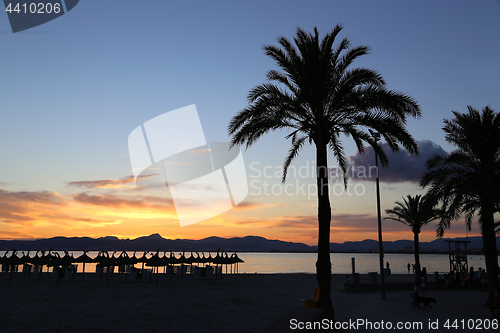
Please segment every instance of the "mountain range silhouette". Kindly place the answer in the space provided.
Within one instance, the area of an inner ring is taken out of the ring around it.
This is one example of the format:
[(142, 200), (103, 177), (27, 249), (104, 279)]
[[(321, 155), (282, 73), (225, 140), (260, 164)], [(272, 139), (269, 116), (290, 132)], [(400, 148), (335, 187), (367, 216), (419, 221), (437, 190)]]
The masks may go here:
[[(31, 250), (78, 251), (84, 250), (95, 251), (105, 250), (150, 251), (215, 251), (219, 249), (229, 252), (233, 251), (244, 252), (317, 252), (317, 247), (301, 243), (267, 239), (259, 236), (250, 236), (230, 238), (223, 238), (214, 236), (198, 240), (182, 239), (167, 239), (156, 233), (151, 235), (130, 239), (122, 239), (112, 236), (98, 238), (82, 237), (56, 237), (44, 239), (28, 240), (0, 240), (0, 250), (4, 251), (15, 249), (19, 251), (26, 250)], [(378, 241), (368, 239), (361, 241), (355, 241), (340, 243), (330, 243), (331, 252), (378, 252)], [(383, 241), (384, 252), (412, 252), (413, 246), (413, 240)], [(420, 242), (420, 252), (448, 252), (448, 243), (444, 241), (451, 238), (435, 239), (430, 242)], [(482, 237), (468, 237), (468, 251), (479, 252), (482, 248)], [(497, 237), (497, 247), (500, 248), (500, 242)], [(465, 238), (455, 238), (460, 241)]]

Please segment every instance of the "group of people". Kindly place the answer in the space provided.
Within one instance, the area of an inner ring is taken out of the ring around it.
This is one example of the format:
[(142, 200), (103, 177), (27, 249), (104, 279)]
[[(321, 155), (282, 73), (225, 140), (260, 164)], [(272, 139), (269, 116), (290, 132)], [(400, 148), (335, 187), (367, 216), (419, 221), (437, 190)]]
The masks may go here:
[[(483, 291), (487, 291), (487, 274), (486, 270), (480, 267), (476, 272), (473, 267), (470, 267), (469, 272), (456, 273), (452, 272), (446, 273), (441, 277), (438, 272), (434, 272), (434, 282), (436, 282), (438, 289), (465, 288), (478, 288)], [(417, 274), (420, 288), (425, 289), (427, 281), (427, 272), (425, 266), (421, 272), (416, 272), (416, 265), (407, 263), (407, 270), (409, 275), (411, 269), (413, 274)], [(499, 283), (500, 281), (500, 274), (499, 276)]]
[[(472, 266), (467, 274), (465, 273), (456, 273), (452, 271), (441, 276), (437, 271), (434, 274), (434, 281), (438, 289), (444, 290), (451, 289), (455, 289), (478, 288), (483, 291), (487, 291), (487, 272), (481, 267), (476, 272)], [(420, 291), (426, 291), (427, 287), (427, 272), (426, 267), (423, 267), (421, 271), (417, 275), (417, 284), (415, 288), (415, 292)], [(410, 265), (408, 262), (408, 272), (410, 269)], [(413, 265), (413, 269), (415, 270), (415, 265)]]
[(484, 268), (479, 268), (476, 272), (472, 266), (467, 275), (465, 272), (459, 273), (452, 272), (446, 273), (441, 277), (438, 272), (434, 272), (434, 278), (438, 288), (446, 290), (447, 289), (459, 289), (474, 288), (478, 288), (483, 291), (487, 291), (487, 274)]
[[(485, 269), (479, 268), (476, 272), (473, 267), (470, 267), (468, 274), (451, 272), (446, 273), (442, 276), (436, 271), (434, 274), (434, 281), (438, 289), (446, 290), (452, 288), (461, 289), (472, 288), (470, 287), (478, 288), (482, 291), (487, 291), (487, 274)], [(417, 281), (411, 297), (418, 297), (420, 292), (425, 292), (427, 288), (427, 271), (424, 266), (418, 276), (418, 283)], [(495, 304), (489, 307), (493, 318), (500, 318), (500, 289), (495, 289)], [(407, 267), (409, 273), (410, 267), (410, 263)], [(413, 269), (415, 270), (415, 265), (413, 265)]]

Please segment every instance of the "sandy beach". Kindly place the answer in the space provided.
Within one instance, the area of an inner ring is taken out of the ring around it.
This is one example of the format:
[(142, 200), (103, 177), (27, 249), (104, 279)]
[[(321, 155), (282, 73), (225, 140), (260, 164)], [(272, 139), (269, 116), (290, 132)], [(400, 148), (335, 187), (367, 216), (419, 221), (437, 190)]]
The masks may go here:
[[(125, 276), (115, 273), (106, 284), (106, 279), (87, 272), (84, 282), (80, 273), (70, 283), (62, 280), (58, 284), (51, 280), (50, 275), (43, 275), (40, 282), (34, 275), (23, 278), (22, 273), (13, 275), (11, 285), (7, 274), (0, 275), (1, 304), (0, 319), (0, 332), (259, 332), (272, 323), (298, 308), (302, 308), (301, 298), (312, 298), (316, 281), (313, 274), (252, 274), (226, 275), (220, 280), (203, 280), (186, 277), (169, 280), (167, 276), (161, 275), (157, 286), (154, 278), (149, 282), (125, 282)], [(374, 328), (382, 321), (392, 323), (394, 330), (397, 323), (422, 322), (422, 329), (411, 330), (421, 332), (437, 331), (428, 328), (429, 322), (438, 322), (440, 332), (447, 320), (464, 319), (464, 323), (458, 322), (458, 328), (449, 331), (469, 331), (467, 325), (478, 325), (483, 319), (492, 319), (489, 309), (483, 306), (487, 294), (476, 289), (467, 290), (429, 291), (423, 295), (437, 300), (432, 309), (413, 309), (410, 305), (410, 291), (387, 292), (386, 300), (382, 300), (380, 292), (364, 293), (347, 293), (343, 291), (344, 275), (334, 275), (332, 281), (332, 296), (335, 312), (335, 319), (340, 323), (351, 323), (350, 329), (341, 331), (372, 331), (366, 326), (352, 327), (352, 321), (364, 320), (373, 324)], [(387, 283), (411, 282), (411, 275), (392, 275), (387, 278)], [(361, 275), (361, 283), (368, 281), (368, 275)]]

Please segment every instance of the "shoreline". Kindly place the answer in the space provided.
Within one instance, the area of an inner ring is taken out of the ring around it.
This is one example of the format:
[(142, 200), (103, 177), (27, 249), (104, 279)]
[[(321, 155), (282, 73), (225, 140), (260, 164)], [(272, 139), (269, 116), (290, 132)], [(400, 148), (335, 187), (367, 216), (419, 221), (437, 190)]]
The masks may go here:
[[(317, 282), (314, 274), (305, 273), (225, 275), (216, 281), (188, 278), (169, 278), (160, 274), (157, 286), (153, 277), (150, 282), (125, 282), (125, 277), (115, 273), (106, 285), (105, 279), (90, 273), (85, 273), (85, 281), (79, 272), (71, 283), (61, 280), (59, 284), (51, 280), (49, 274), (42, 276), (41, 282), (34, 276), (22, 277), (22, 273), (16, 273), (8, 286), (8, 276), (0, 275), (0, 284), (2, 308), (0, 312), (0, 332), (56, 332), (60, 331), (83, 332), (135, 332), (139, 331), (162, 332), (174, 331), (199, 332), (258, 332), (295, 309), (303, 307), (301, 299), (312, 298)], [(432, 305), (433, 309), (414, 309), (409, 305), (412, 300), (409, 291), (391, 291), (386, 293), (386, 300), (381, 300), (380, 292), (364, 293), (343, 293), (344, 274), (334, 274), (332, 278), (332, 297), (336, 321), (343, 322), (360, 320), (394, 322), (418, 321), (426, 324), (437, 319), (444, 324), (446, 319), (491, 319), (489, 308), (482, 306), (486, 300), (486, 293), (475, 289), (467, 290), (430, 290), (421, 296), (434, 297), (438, 302)], [(407, 281), (409, 276), (401, 275), (390, 275), (386, 282)]]

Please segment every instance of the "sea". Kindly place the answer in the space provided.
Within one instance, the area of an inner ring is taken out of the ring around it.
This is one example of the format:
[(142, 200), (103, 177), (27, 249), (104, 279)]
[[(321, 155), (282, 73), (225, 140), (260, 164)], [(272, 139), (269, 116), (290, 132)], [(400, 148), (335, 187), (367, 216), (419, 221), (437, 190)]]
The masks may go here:
[[(229, 268), (228, 272), (234, 272), (249, 274), (271, 274), (306, 273), (313, 274), (316, 270), (315, 265), (317, 257), (317, 253), (270, 253), (242, 252), (237, 254), (244, 262), (239, 264), (236, 271), (236, 267)], [(380, 272), (380, 263), (378, 253), (331, 253), (330, 257), (332, 265), (332, 274), (348, 274), (352, 273), (352, 263), (354, 257), (354, 269), (356, 273), (365, 274), (372, 272)], [(448, 254), (420, 254), (420, 260), (421, 266), (426, 268), (428, 272), (438, 272), (441, 274), (450, 271), (450, 263)], [(408, 274), (407, 265), (414, 263), (414, 254), (394, 254), (388, 253), (384, 255), (384, 269), (388, 263), (392, 274)], [(485, 268), (485, 264), (484, 255), (468, 255), (468, 265), (476, 270), (480, 267)], [(88, 273), (95, 272), (96, 267), (96, 263), (86, 263), (84, 272)], [(83, 252), (79, 251), (70, 251), (69, 253), (76, 257), (80, 256)], [(83, 272), (83, 263), (78, 263), (77, 272)], [(86, 253), (92, 258), (96, 257), (98, 252), (90, 252)], [(5, 251), (0, 251), (0, 258), (4, 255)], [(137, 252), (136, 256), (141, 257), (142, 253)], [(135, 265), (139, 269), (142, 264), (140, 263)], [(127, 252), (131, 257), (134, 252)], [(62, 257), (64, 252), (59, 252)], [(179, 258), (179, 253), (174, 254)], [(191, 254), (186, 253), (186, 258)], [(22, 256), (21, 251), (17, 255)], [(35, 253), (30, 253), (31, 257)], [(208, 252), (204, 254), (208, 257)], [(211, 253), (213, 257), (216, 253)], [(119, 255), (118, 251), (115, 256)]]

